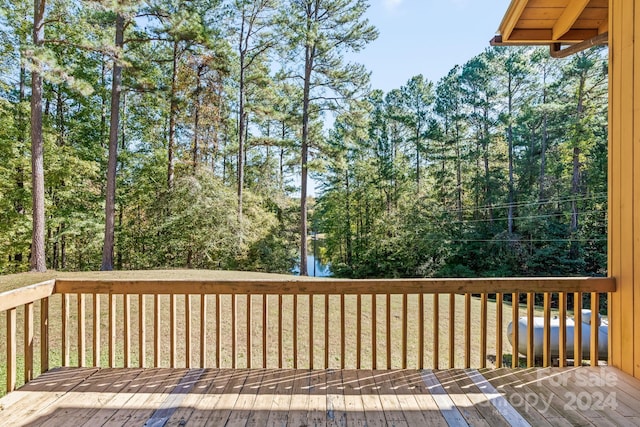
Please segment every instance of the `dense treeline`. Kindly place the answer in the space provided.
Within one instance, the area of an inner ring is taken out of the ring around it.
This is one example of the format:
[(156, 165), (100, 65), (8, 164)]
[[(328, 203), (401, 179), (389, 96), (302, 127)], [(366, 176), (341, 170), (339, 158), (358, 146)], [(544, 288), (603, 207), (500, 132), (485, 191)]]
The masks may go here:
[(585, 51), (565, 61), (553, 59), (542, 49), (492, 48), (453, 69), (435, 85), (418, 75), (398, 89), (385, 94), (375, 90), (358, 108), (338, 117), (328, 142), (334, 152), (318, 207), (317, 228), (326, 232), (328, 252), (334, 273), (351, 277), (436, 276), (496, 276), (601, 275), (606, 273), (607, 132), (607, 62), (602, 50)]
[[(368, 88), (368, 71), (345, 60), (346, 53), (363, 49), (377, 34), (364, 17), (366, 0), (176, 0), (103, 2), (72, 0), (0, 0), (0, 272), (40, 269), (137, 269), (161, 267), (224, 268), (287, 272), (306, 254), (308, 229), (325, 234), (327, 255), (336, 274), (348, 277), (603, 274), (606, 267), (606, 63), (602, 51), (587, 51), (565, 61), (553, 60), (541, 49), (490, 49), (453, 70), (435, 85), (418, 75), (388, 94)], [(312, 211), (307, 205), (307, 174), (323, 184)], [(42, 142), (44, 182), (39, 184), (32, 162), (38, 159)], [(42, 254), (38, 250), (38, 224), (42, 224)], [(308, 210), (313, 226), (305, 224)], [(39, 214), (39, 191), (44, 204)]]

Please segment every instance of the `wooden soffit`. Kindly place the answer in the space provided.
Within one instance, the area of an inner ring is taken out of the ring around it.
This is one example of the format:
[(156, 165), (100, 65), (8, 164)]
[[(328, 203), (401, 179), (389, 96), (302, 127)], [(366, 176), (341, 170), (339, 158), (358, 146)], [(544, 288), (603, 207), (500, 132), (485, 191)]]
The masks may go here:
[(491, 42), (495, 45), (535, 45), (572, 44), (580, 43), (608, 33), (608, 0), (512, 0), (499, 28), (498, 34)]

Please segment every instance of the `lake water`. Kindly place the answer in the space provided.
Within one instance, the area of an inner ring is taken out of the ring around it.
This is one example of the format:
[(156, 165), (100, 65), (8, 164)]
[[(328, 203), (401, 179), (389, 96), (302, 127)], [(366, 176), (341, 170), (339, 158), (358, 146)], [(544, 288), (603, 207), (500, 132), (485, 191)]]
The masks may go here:
[[(329, 277), (332, 275), (329, 264), (325, 264), (318, 258), (317, 260), (312, 254), (307, 257), (307, 270), (309, 276), (322, 277)], [(297, 265), (294, 269), (293, 273), (297, 275), (299, 274), (299, 268)]]

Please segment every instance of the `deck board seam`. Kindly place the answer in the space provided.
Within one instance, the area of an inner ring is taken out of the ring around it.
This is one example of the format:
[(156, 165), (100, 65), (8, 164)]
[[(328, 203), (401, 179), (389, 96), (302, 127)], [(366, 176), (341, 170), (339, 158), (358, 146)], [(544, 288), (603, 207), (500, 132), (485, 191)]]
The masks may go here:
[(427, 389), (433, 397), (444, 418), (450, 426), (469, 426), (469, 425), (435, 375), (431, 370), (424, 370), (422, 373), (422, 379)]
[(518, 427), (531, 427), (531, 424), (524, 419), (520, 414), (495, 388), (479, 371), (475, 369), (465, 370), (466, 375), (474, 383), (487, 399), (505, 419), (511, 426)]
[(202, 376), (206, 369), (196, 369), (187, 371), (178, 384), (174, 388), (161, 404), (152, 414), (150, 418), (144, 424), (145, 427), (160, 427), (164, 426), (179, 407), (181, 403), (193, 388), (196, 383)]

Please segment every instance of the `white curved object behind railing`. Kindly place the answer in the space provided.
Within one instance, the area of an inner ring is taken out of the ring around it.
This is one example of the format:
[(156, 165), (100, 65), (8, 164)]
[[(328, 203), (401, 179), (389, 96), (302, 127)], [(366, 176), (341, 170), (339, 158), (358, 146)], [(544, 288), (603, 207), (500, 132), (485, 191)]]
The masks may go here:
[[(586, 309), (582, 309), (582, 358), (588, 359), (590, 355), (591, 310)], [(543, 350), (544, 318), (535, 316), (533, 325), (534, 337), (534, 357), (543, 357)], [(606, 360), (608, 356), (608, 324), (602, 321), (599, 315), (598, 346), (598, 355), (601, 360)], [(560, 319), (555, 317), (550, 320), (550, 349), (551, 357), (559, 357), (559, 337)], [(525, 355), (527, 354), (527, 317), (519, 317), (518, 352)], [(566, 353), (569, 357), (573, 357), (574, 351), (574, 319), (566, 318)], [(508, 340), (513, 345), (512, 322), (510, 322), (507, 327)]]

